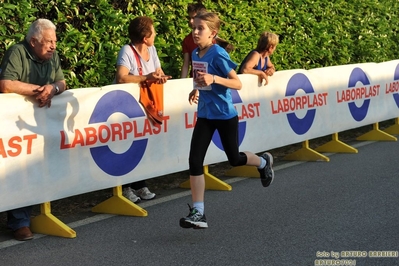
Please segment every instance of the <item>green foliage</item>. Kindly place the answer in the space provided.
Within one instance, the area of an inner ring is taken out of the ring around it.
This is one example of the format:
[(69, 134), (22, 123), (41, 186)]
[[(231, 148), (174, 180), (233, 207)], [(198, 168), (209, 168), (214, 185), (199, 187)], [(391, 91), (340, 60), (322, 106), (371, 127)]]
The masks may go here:
[[(203, 0), (207, 9), (218, 13), (223, 22), (219, 35), (233, 44), (235, 48), (231, 55), (233, 60), (240, 63), (249, 51), (255, 47), (260, 33), (264, 31), (271, 31), (280, 35), (280, 43), (272, 59), (278, 70), (300, 68), (304, 69), (367, 62), (381, 62), (399, 58), (397, 46), (398, 42), (398, 19), (399, 2), (395, 0), (354, 0), (349, 2), (342, 0), (331, 1), (327, 0), (254, 0), (250, 1), (214, 0)], [(175, 78), (179, 77), (182, 63), (181, 42), (190, 31), (186, 17), (187, 6), (193, 0), (168, 0), (160, 1), (126, 0), (55, 0), (49, 1), (27, 0), (0, 0), (0, 58), (11, 45), (23, 39), (31, 22), (41, 17), (50, 19), (57, 25), (58, 49), (69, 88), (101, 86), (112, 83), (114, 78), (116, 57), (121, 47), (129, 41), (127, 30), (130, 20), (137, 16), (146, 15), (154, 18), (157, 35), (155, 43), (164, 71)]]

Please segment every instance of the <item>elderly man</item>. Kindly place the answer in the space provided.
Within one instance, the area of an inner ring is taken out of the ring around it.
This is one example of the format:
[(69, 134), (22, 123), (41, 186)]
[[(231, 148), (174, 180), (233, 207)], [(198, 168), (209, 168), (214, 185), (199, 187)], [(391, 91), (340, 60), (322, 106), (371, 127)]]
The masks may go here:
[[(33, 96), (38, 102), (39, 107), (50, 107), (52, 98), (66, 90), (66, 84), (62, 70), (59, 57), (56, 51), (56, 27), (52, 22), (46, 19), (38, 19), (31, 24), (25, 39), (21, 42), (10, 47), (6, 52), (1, 63), (0, 70), (0, 92), (5, 93), (15, 93), (27, 96)], [(33, 235), (29, 228), (32, 206), (11, 210), (7, 212), (7, 224), (10, 229), (13, 230), (15, 239), (22, 241), (33, 239)]]

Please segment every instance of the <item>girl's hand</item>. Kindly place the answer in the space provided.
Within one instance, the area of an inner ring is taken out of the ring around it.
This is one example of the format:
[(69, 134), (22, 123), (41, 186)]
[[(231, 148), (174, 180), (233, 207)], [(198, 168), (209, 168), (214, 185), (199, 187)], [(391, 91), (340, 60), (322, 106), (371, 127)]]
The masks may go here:
[(193, 103), (198, 104), (199, 92), (199, 91), (195, 89), (193, 90), (189, 93), (189, 97), (188, 99), (191, 106)]
[(204, 87), (208, 86), (213, 83), (213, 75), (209, 74), (205, 72), (202, 72), (198, 71), (197, 74), (196, 78), (194, 80), (200, 87)]

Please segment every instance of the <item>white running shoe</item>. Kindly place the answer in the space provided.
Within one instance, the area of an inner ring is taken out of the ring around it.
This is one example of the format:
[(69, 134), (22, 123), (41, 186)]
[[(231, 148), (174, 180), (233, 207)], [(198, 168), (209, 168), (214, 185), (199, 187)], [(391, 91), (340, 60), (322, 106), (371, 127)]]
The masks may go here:
[(136, 196), (133, 190), (129, 187), (123, 189), (122, 194), (124, 197), (128, 199), (134, 203), (139, 203), (141, 201), (140, 197)]
[(135, 195), (139, 197), (144, 200), (150, 200), (155, 198), (156, 194), (149, 191), (150, 190), (146, 187), (144, 187), (138, 190), (133, 190)]

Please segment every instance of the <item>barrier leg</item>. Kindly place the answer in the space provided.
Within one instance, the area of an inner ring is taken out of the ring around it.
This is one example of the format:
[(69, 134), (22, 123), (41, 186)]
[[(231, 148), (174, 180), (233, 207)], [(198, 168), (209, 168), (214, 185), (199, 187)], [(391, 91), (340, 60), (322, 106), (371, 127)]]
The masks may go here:
[(257, 167), (244, 165), (245, 166), (242, 166), (234, 167), (227, 171), (225, 173), (226, 176), (245, 177), (249, 177), (260, 178), (260, 175), (257, 169)]
[(315, 149), (317, 152), (321, 152), (340, 153), (358, 153), (358, 150), (344, 143), (338, 139), (338, 133), (334, 133), (332, 136), (332, 140), (320, 146)]
[(396, 118), (395, 121), (394, 125), (391, 126), (385, 129), (384, 132), (385, 132), (392, 135), (399, 135), (399, 118)]
[(32, 219), (30, 229), (35, 233), (37, 233), (62, 237), (69, 238), (76, 238), (76, 232), (62, 222), (51, 213), (51, 207), (50, 202), (46, 202), (41, 204), (40, 209), (41, 207), (41, 214), (37, 216)]
[(302, 148), (284, 157), (284, 160), (303, 161), (329, 161), (329, 158), (317, 152), (309, 147), (309, 141), (307, 140), (302, 143)]
[(357, 140), (368, 141), (397, 141), (397, 138), (379, 129), (379, 125), (380, 124), (377, 123), (373, 124), (373, 129), (370, 131), (358, 137)]
[[(214, 190), (218, 190), (231, 191), (232, 189), (232, 187), (228, 184), (217, 178), (211, 174), (209, 172), (208, 165), (207, 165), (205, 166), (204, 167), (205, 189)], [(183, 188), (191, 188), (190, 184), (190, 180), (188, 180), (180, 184), (180, 187)]]
[(143, 209), (137, 205), (133, 203), (122, 195), (122, 186), (118, 186), (113, 188), (113, 195), (112, 197), (97, 205), (92, 208), (92, 212), (101, 213), (113, 214), (131, 216), (139, 216), (143, 217), (148, 215), (147, 211)]

